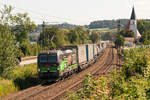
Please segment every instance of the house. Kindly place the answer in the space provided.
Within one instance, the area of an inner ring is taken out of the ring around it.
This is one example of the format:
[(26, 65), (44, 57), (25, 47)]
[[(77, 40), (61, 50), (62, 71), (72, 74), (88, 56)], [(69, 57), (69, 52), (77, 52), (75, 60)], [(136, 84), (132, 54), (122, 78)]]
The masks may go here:
[(135, 45), (134, 43), (135, 41), (134, 37), (126, 37), (125, 40), (126, 44), (125, 42), (125, 46), (131, 47)]

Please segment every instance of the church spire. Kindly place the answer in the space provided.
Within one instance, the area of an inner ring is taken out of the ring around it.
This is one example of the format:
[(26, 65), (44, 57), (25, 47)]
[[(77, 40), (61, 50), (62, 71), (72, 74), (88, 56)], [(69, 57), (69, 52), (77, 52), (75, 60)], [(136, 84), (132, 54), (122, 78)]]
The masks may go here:
[(134, 8), (134, 5), (133, 7), (131, 16), (131, 20), (136, 20), (136, 16)]
[(133, 5), (131, 17), (126, 27), (126, 31), (133, 31), (134, 33), (134, 37), (137, 42), (141, 37), (141, 36), (137, 28), (137, 21), (134, 7)]

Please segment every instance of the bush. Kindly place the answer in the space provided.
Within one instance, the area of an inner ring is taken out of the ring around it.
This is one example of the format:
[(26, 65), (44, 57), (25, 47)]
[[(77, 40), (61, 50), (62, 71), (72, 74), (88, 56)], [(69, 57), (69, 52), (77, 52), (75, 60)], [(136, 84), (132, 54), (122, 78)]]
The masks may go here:
[(17, 52), (18, 50), (15, 44), (14, 36), (12, 35), (8, 26), (6, 25), (1, 25), (0, 23), (0, 76), (2, 77), (6, 76), (4, 75), (7, 74), (7, 71), (12, 70), (17, 64), (17, 58), (16, 58), (18, 54)]
[(90, 99), (95, 100), (93, 99), (102, 100), (145, 100), (150, 100), (150, 49), (146, 48), (133, 48), (135, 49), (125, 50), (124, 55), (125, 55), (124, 62), (124, 63), (121, 70), (115, 70), (111, 73), (107, 75), (104, 77), (99, 77), (99, 79), (95, 79), (91, 77), (86, 76), (84, 80), (83, 81), (83, 87), (76, 93), (70, 93), (67, 99), (69, 100), (82, 99)]
[(0, 97), (7, 95), (11, 93), (16, 92), (23, 89), (28, 88), (32, 86), (36, 85), (40, 82), (37, 76), (37, 65), (35, 64), (30, 64), (32, 65), (27, 65), (23, 67), (17, 67), (17, 68), (13, 70), (8, 72), (10, 74), (7, 74), (7, 78), (8, 79), (0, 78)]
[(68, 95), (69, 93), (68, 98), (65, 99), (70, 100), (89, 100), (87, 99), (96, 100), (107, 100), (107, 99), (109, 100), (109, 95), (108, 95), (109, 93), (107, 83), (108, 85), (107, 80), (107, 78), (102, 76), (97, 79), (93, 79), (95, 78), (91, 75), (89, 74), (88, 73), (82, 83), (82, 88), (78, 91), (76, 92), (78, 93), (68, 92)]
[(10, 93), (14, 93), (14, 92), (18, 91), (18, 89), (15, 85), (12, 80), (8, 80), (1, 78), (0, 79), (0, 97), (10, 94)]
[(16, 86), (20, 89), (18, 90), (21, 90), (37, 84), (38, 82), (39, 84), (39, 80), (37, 74), (37, 64), (30, 64), (32, 65), (27, 65), (23, 67), (19, 67), (15, 69), (8, 73), (11, 73), (7, 76), (9, 80), (10, 79), (13, 80), (13, 81), (15, 85)]

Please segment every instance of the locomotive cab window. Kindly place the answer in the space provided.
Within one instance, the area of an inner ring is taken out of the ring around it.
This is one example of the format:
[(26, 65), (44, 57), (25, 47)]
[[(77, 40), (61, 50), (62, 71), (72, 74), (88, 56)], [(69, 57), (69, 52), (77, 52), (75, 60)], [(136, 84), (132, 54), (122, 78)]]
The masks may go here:
[(41, 63), (46, 63), (47, 61), (47, 55), (40, 55), (40, 60), (39, 58), (40, 62)]
[(48, 55), (48, 63), (57, 63), (57, 55), (55, 54), (52, 54)]

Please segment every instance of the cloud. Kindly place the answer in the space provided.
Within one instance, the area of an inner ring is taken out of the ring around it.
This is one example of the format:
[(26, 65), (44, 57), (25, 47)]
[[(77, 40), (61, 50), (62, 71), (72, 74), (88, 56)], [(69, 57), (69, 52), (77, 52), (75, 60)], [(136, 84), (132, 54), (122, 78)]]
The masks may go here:
[(146, 6), (150, 4), (150, 0), (135, 0), (135, 5), (142, 6)]

